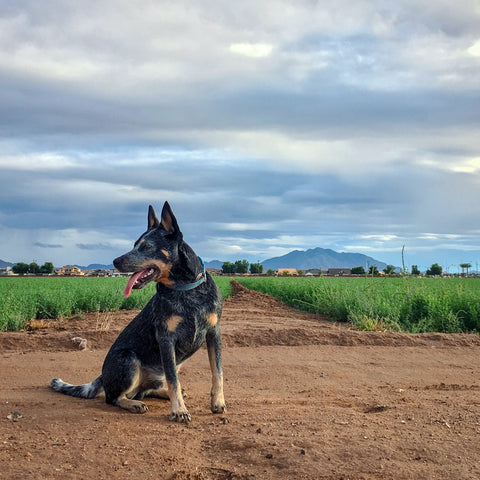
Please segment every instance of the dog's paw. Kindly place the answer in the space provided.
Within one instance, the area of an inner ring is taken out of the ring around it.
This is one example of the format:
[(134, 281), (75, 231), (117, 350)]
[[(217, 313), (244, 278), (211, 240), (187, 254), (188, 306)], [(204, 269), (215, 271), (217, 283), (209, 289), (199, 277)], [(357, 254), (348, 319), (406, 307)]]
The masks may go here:
[(217, 392), (215, 395), (212, 391), (211, 394), (211, 409), (212, 413), (218, 414), (219, 413), (224, 413), (226, 410), (226, 405), (223, 394), (222, 392)]
[(221, 403), (213, 403), (212, 401), (211, 408), (212, 413), (216, 414), (223, 413), (226, 411), (226, 406), (225, 402)]
[(130, 411), (133, 413), (142, 414), (146, 413), (148, 410), (148, 406), (142, 402), (138, 401), (133, 405)]
[(175, 422), (184, 423), (189, 423), (191, 420), (191, 416), (188, 411), (184, 411), (180, 412), (172, 412), (170, 416), (170, 420)]

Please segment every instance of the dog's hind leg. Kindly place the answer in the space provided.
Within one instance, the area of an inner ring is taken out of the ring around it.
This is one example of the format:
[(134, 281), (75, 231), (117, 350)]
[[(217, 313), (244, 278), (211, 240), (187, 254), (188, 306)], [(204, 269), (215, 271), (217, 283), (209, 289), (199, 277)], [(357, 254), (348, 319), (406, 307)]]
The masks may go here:
[(148, 407), (143, 402), (134, 399), (138, 392), (141, 382), (141, 371), (139, 362), (136, 356), (133, 352), (124, 352), (120, 355), (107, 356), (103, 368), (102, 376), (104, 380), (105, 396), (106, 402), (127, 410), (133, 413), (144, 413), (148, 411)]
[(223, 377), (221, 353), (221, 338), (220, 331), (217, 324), (215, 328), (207, 333), (206, 340), (209, 359), (212, 375), (211, 404), (211, 411), (214, 413), (223, 413), (226, 409), (223, 390)]

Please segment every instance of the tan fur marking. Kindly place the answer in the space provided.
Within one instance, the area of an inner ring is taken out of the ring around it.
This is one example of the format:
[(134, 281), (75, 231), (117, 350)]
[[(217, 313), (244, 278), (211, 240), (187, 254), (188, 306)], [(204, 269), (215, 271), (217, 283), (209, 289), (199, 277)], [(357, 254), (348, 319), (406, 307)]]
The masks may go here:
[(223, 386), (223, 373), (218, 371), (216, 366), (215, 355), (215, 348), (208, 348), (208, 353), (209, 361), (211, 369), (212, 377), (211, 402), (211, 409), (213, 413), (223, 413), (226, 409), (224, 397)]
[(190, 415), (185, 405), (181, 388), (179, 383), (175, 388), (171, 383), (167, 382), (168, 394), (171, 400), (172, 412), (170, 418), (174, 421), (183, 422), (188, 423), (191, 419)]
[(137, 368), (132, 380), (132, 382), (128, 390), (123, 393), (117, 400), (117, 405), (133, 413), (144, 413), (148, 411), (148, 407), (142, 402), (135, 400), (130, 399), (135, 396), (138, 390), (138, 388), (141, 382), (141, 372), (137, 364)]
[(178, 316), (172, 316), (168, 318), (166, 322), (167, 324), (167, 328), (170, 332), (174, 332), (176, 329), (179, 323), (183, 321), (182, 317)]
[(144, 413), (148, 411), (148, 407), (142, 402), (136, 400), (132, 400), (125, 397), (120, 397), (117, 401), (117, 405), (120, 407), (129, 411), (132, 413)]
[(142, 262), (141, 267), (147, 267), (153, 265), (157, 267), (160, 271), (160, 277), (155, 282), (160, 282), (168, 286), (175, 284), (169, 277), (170, 271), (172, 267), (172, 264), (163, 262), (157, 259), (149, 259)]
[(166, 258), (169, 258), (169, 254), (167, 250), (163, 249), (161, 249), (162, 254), (165, 255)]
[(215, 312), (211, 312), (213, 313), (208, 314), (206, 318), (207, 323), (212, 326), (214, 326), (217, 324), (218, 320), (218, 316)]

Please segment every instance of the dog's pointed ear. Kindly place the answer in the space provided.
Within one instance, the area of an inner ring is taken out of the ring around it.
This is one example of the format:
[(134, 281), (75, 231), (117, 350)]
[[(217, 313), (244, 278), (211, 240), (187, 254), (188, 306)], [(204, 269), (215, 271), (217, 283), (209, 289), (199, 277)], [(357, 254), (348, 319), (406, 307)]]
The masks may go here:
[(150, 205), (149, 204), (148, 217), (148, 229), (154, 228), (159, 226), (160, 224), (159, 220), (158, 219), (152, 206)]
[(172, 233), (180, 233), (180, 230), (178, 226), (177, 221), (174, 215), (168, 202), (165, 202), (162, 211), (160, 224), (167, 232)]

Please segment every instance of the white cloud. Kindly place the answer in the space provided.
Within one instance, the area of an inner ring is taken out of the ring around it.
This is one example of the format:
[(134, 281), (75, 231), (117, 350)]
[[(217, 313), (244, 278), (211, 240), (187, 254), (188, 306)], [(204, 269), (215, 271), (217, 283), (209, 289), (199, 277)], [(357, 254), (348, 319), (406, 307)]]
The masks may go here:
[(0, 169), (29, 171), (54, 170), (60, 170), (65, 169), (79, 165), (66, 155), (53, 153), (29, 153), (25, 154), (4, 156), (0, 157)]
[(471, 55), (475, 57), (480, 57), (480, 39), (479, 39), (471, 45), (467, 50), (467, 52)]
[(237, 54), (252, 58), (261, 58), (269, 56), (272, 52), (273, 46), (268, 44), (262, 43), (235, 43), (230, 45), (230, 51)]

